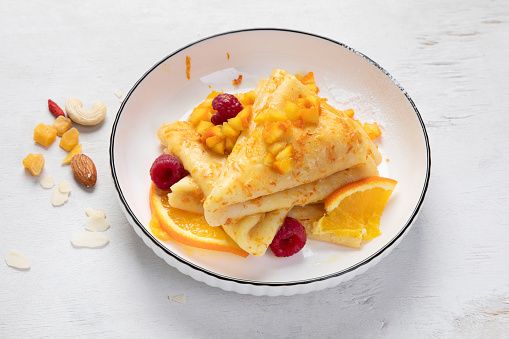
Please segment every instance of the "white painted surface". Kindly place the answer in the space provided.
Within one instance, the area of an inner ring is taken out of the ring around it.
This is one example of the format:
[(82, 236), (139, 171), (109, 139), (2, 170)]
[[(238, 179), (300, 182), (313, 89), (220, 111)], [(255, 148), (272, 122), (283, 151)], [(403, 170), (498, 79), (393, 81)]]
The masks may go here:
[[(209, 1), (200, 5), (189, 2), (154, 2), (151, 6), (135, 3), (74, 2), (0, 1), (0, 90), (1, 96), (0, 207), (3, 217), (0, 247), (1, 260), (13, 248), (27, 256), (33, 267), (22, 272), (0, 263), (0, 337), (122, 336), (181, 337), (310, 337), (504, 337), (509, 331), (509, 225), (506, 216), (509, 194), (508, 166), (509, 58), (509, 2), (501, 1), (323, 2), (320, 6), (298, 1), (259, 1), (250, 3)], [(399, 246), (373, 269), (338, 287), (306, 295), (287, 297), (257, 297), (225, 292), (195, 281), (167, 265), (142, 243), (123, 216), (109, 172), (107, 148), (111, 126), (120, 103), (114, 92), (126, 93), (146, 70), (170, 52), (202, 37), (229, 30), (255, 27), (282, 27), (312, 32), (344, 43), (364, 53), (388, 70), (412, 96), (427, 126), (432, 149), (432, 174), (430, 187), (418, 221)], [(45, 103), (49, 97), (62, 105), (70, 96), (78, 96), (88, 107), (100, 99), (109, 109), (105, 122), (95, 128), (80, 128), (84, 151), (97, 163), (99, 184), (93, 189), (83, 189), (73, 178), (70, 169), (58, 163), (66, 154), (56, 144), (46, 150), (32, 143), (32, 130), (37, 123), (53, 121)], [(30, 152), (43, 152), (47, 162), (42, 175), (51, 174), (57, 182), (67, 180), (74, 187), (65, 206), (51, 207), (51, 190), (45, 190), (22, 168), (21, 161)], [(70, 243), (70, 234), (83, 230), (86, 220), (85, 208), (103, 208), (112, 227), (105, 232), (111, 242), (101, 249), (76, 249)], [(184, 294), (185, 305), (170, 299)]]

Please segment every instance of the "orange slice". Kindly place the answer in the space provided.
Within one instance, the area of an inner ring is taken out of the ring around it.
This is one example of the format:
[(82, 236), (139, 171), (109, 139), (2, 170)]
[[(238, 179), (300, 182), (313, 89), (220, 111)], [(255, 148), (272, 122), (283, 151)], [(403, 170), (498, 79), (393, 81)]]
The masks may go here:
[[(232, 253), (243, 257), (247, 257), (248, 253), (241, 249), (224, 231), (221, 227), (213, 227), (208, 225), (203, 215), (185, 211), (171, 207), (167, 201), (167, 195), (168, 191), (163, 191), (159, 189), (152, 183), (150, 191), (150, 204), (153, 217), (151, 222), (150, 229), (155, 230), (154, 235), (158, 236), (161, 240), (165, 240), (164, 232), (174, 240), (183, 244), (195, 247), (212, 250)], [(159, 223), (156, 226), (155, 222)]]
[(369, 177), (348, 184), (338, 189), (328, 196), (325, 202), (326, 213), (312, 229), (312, 233), (320, 237), (336, 243), (352, 247), (359, 248), (363, 240), (370, 240), (382, 234), (379, 229), (380, 222), (380, 218), (391, 195), (397, 183), (395, 180), (381, 177)]

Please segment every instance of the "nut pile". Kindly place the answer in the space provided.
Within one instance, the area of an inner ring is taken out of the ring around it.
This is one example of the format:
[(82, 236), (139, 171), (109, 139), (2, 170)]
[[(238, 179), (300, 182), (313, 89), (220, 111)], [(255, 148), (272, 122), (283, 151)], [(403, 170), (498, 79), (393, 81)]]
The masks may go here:
[[(68, 152), (61, 162), (63, 164), (70, 164), (74, 175), (78, 181), (87, 187), (93, 187), (97, 179), (97, 173), (96, 168), (92, 160), (85, 155), (81, 155), (82, 146), (79, 142), (79, 130), (72, 126), (73, 121), (79, 124), (89, 126), (95, 125), (101, 122), (104, 118), (106, 114), (106, 107), (103, 103), (98, 102), (88, 111), (84, 109), (81, 101), (76, 98), (70, 98), (65, 105), (66, 114), (53, 100), (48, 100), (48, 108), (56, 118), (54, 122), (50, 125), (41, 123), (36, 126), (34, 130), (34, 141), (47, 148), (56, 140), (57, 136), (60, 137), (59, 146), (63, 149)], [(38, 176), (41, 172), (45, 163), (44, 157), (41, 153), (35, 154), (30, 153), (23, 161), (23, 165), (30, 171), (33, 176)], [(59, 201), (64, 201), (62, 196), (54, 193)], [(53, 204), (57, 206), (61, 204)]]

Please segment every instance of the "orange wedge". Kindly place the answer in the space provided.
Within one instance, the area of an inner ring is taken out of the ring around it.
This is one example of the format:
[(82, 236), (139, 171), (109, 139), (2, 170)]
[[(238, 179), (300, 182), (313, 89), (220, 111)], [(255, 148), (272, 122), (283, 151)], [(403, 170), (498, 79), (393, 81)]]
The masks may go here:
[(382, 234), (379, 229), (380, 222), (380, 218), (391, 195), (397, 183), (395, 180), (381, 177), (369, 177), (348, 184), (338, 189), (328, 196), (325, 202), (326, 213), (312, 229), (312, 233), (319, 238), (351, 247), (360, 248), (361, 244), (363, 240), (370, 240)]
[(183, 244), (195, 247), (212, 250), (232, 253), (243, 257), (247, 257), (248, 253), (241, 249), (224, 231), (221, 227), (213, 227), (208, 225), (203, 215), (189, 212), (174, 208), (169, 205), (167, 201), (167, 195), (168, 191), (163, 191), (159, 189), (152, 183), (150, 191), (150, 204), (153, 217), (151, 221), (150, 229), (155, 230), (154, 235), (158, 236), (161, 240), (165, 240), (165, 233), (174, 240)]

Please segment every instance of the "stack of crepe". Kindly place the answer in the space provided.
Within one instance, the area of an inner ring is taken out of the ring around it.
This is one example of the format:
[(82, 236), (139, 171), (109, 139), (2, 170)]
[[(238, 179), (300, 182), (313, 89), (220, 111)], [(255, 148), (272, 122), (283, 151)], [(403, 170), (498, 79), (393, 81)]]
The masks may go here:
[[(230, 155), (217, 155), (206, 148), (191, 122), (179, 121), (163, 125), (158, 131), (159, 140), (167, 148), (167, 152), (180, 158), (189, 175), (174, 185), (168, 197), (169, 204), (173, 207), (204, 214), (206, 220), (212, 226), (220, 226), (245, 251), (257, 257), (264, 254), (284, 220), (295, 206), (293, 215), (316, 216), (323, 210), (318, 204), (339, 187), (362, 178), (378, 175), (377, 165), (381, 163), (381, 155), (363, 129), (354, 121), (321, 99), (319, 123), (293, 126), (287, 140), (295, 149), (296, 168), (287, 174), (280, 174), (271, 166), (264, 164), (263, 160), (267, 153), (266, 144), (262, 137), (263, 124), (256, 124), (251, 117), (249, 128), (241, 133)], [(253, 117), (269, 108), (284, 112), (285, 102), (312, 95), (317, 95), (287, 71), (275, 69), (269, 79), (261, 79), (255, 91), (257, 97), (253, 105)], [(306, 227), (309, 237), (351, 245), (343, 239), (311, 234), (310, 227)]]

